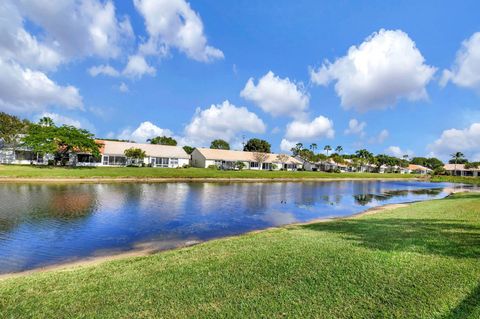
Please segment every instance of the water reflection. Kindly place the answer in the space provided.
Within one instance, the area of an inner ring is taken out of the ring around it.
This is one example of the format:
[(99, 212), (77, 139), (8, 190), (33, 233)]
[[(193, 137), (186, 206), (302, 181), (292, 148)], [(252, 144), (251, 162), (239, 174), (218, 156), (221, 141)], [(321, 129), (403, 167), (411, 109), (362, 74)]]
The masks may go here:
[(28, 184), (0, 184), (0, 273), (19, 271), (84, 257), (107, 254), (113, 251), (125, 251), (146, 245), (163, 249), (175, 247), (183, 243), (242, 233), (247, 231), (315, 219), (350, 215), (369, 207), (382, 204), (438, 198), (446, 195), (445, 187), (455, 187), (447, 184), (433, 184), (417, 182), (388, 182), (341, 181), (333, 182), (275, 183), (189, 183), (129, 184), (79, 184), (44, 185)]

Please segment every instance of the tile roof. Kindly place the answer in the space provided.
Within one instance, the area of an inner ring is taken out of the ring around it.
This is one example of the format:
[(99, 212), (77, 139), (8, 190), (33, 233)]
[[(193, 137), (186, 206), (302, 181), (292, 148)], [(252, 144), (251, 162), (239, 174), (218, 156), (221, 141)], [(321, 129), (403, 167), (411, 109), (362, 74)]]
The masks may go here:
[(103, 147), (101, 148), (102, 154), (111, 155), (124, 155), (125, 150), (132, 148), (139, 148), (146, 152), (146, 155), (150, 157), (158, 157), (179, 158), (188, 159), (191, 157), (183, 149), (182, 147), (165, 145), (149, 144), (136, 143), (115, 141), (99, 140), (97, 142), (103, 144)]

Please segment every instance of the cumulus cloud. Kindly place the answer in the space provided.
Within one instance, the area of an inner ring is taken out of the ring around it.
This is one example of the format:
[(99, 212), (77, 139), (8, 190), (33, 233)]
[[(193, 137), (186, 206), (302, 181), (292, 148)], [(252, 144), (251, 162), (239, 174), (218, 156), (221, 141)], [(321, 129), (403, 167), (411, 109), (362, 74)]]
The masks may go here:
[(310, 140), (322, 138), (333, 138), (335, 133), (333, 127), (333, 122), (325, 116), (319, 116), (310, 122), (301, 120), (297, 120), (293, 121), (287, 125), (285, 138), (290, 141), (297, 140)]
[(480, 153), (480, 123), (474, 123), (464, 129), (456, 129), (454, 128), (443, 131), (440, 137), (431, 144), (427, 146), (427, 149), (431, 151), (434, 155), (443, 158), (447, 158), (451, 154), (457, 152), (462, 152), (466, 155), (472, 157), (477, 157)]
[(148, 121), (144, 121), (137, 128), (133, 130), (129, 128), (124, 129), (118, 136), (119, 139), (130, 140), (141, 143), (145, 143), (149, 139), (159, 136), (173, 136), (173, 133), (168, 129), (163, 129)]
[(125, 93), (129, 92), (129, 88), (126, 83), (122, 82), (119, 86), (118, 88), (120, 92)]
[(20, 0), (15, 2), (22, 15), (44, 30), (46, 35), (46, 43), (53, 47), (65, 57), (91, 56), (95, 55), (106, 58), (117, 57), (121, 52), (123, 42), (134, 35), (128, 18), (117, 19), (115, 12), (115, 7), (112, 1), (87, 0), (75, 1), (51, 0), (42, 0), (36, 1)]
[(283, 138), (285, 139), (282, 139), (280, 145), (280, 149), (285, 152), (290, 152), (292, 148), (294, 148), (298, 141), (291, 141), (287, 139)]
[(24, 69), (19, 65), (13, 62), (9, 63), (0, 58), (0, 110), (18, 112), (30, 112), (42, 110), (49, 106), (62, 106), (71, 109), (83, 109), (82, 99), (77, 88), (70, 86), (59, 86), (49, 78), (46, 74), (39, 71), (34, 71), (30, 69)]
[(335, 91), (341, 99), (341, 105), (346, 109), (354, 109), (361, 112), (376, 109), (382, 109), (396, 104), (399, 99), (405, 98), (411, 101), (428, 98), (426, 86), (431, 80), (436, 70), (435, 68), (425, 64), (425, 59), (414, 43), (405, 32), (398, 30), (382, 30), (369, 36), (361, 45), (350, 47), (346, 56), (341, 57), (332, 63), (327, 61), (317, 70), (312, 69), (310, 73), (312, 82), (319, 85), (328, 85), (331, 81), (335, 81)]
[(277, 76), (271, 71), (270, 71), (260, 79), (256, 85), (253, 78), (249, 79), (240, 94), (243, 98), (252, 101), (264, 111), (273, 115), (273, 116), (288, 115), (297, 117), (303, 113), (308, 107), (309, 101), (309, 96), (304, 90), (302, 86), (295, 83), (287, 78), (283, 79)]
[(208, 108), (204, 109), (197, 108), (197, 109), (190, 123), (185, 128), (185, 143), (196, 145), (204, 145), (214, 139), (220, 138), (230, 142), (237, 137), (236, 135), (241, 132), (260, 133), (264, 133), (266, 129), (266, 125), (255, 113), (251, 112), (245, 107), (238, 107), (232, 104), (228, 101), (224, 101), (222, 104), (212, 105)]
[(366, 135), (365, 134), (364, 130), (367, 124), (365, 123), (367, 122), (361, 122), (356, 119), (352, 119), (349, 121), (349, 125), (348, 128), (343, 132), (347, 135), (360, 135), (358, 136), (363, 137)]
[(444, 86), (450, 81), (459, 86), (476, 90), (478, 92), (480, 92), (480, 32), (476, 32), (468, 39), (463, 42), (461, 47), (456, 56), (454, 64), (451, 70), (444, 70), (440, 84)]
[(114, 77), (116, 77), (120, 75), (120, 72), (116, 70), (116, 69), (109, 65), (97, 65), (99, 66), (94, 66), (88, 69), (89, 74), (93, 77), (95, 77), (99, 75), (104, 75)]
[(149, 39), (140, 48), (141, 54), (151, 55), (153, 54), (162, 56), (166, 54), (170, 48), (175, 48), (184, 53), (189, 57), (198, 61), (207, 62), (223, 58), (224, 56), (222, 51), (207, 44), (207, 40), (204, 31), (203, 23), (199, 15), (191, 8), (189, 3), (184, 0), (134, 0), (134, 5), (137, 10), (144, 18), (147, 31), (149, 35)]
[(156, 69), (148, 64), (143, 56), (139, 55), (134, 55), (129, 57), (128, 62), (125, 68), (122, 73), (126, 76), (132, 78), (139, 78), (146, 74), (149, 75), (155, 75), (156, 71)]
[(408, 155), (410, 158), (413, 154), (413, 151), (409, 150), (403, 150), (398, 146), (389, 146), (385, 151), (386, 154), (399, 158), (401, 158), (405, 155)]
[(73, 118), (56, 113), (50, 112), (44, 112), (40, 114), (36, 117), (37, 121), (44, 117), (48, 117), (52, 119), (56, 126), (64, 125), (75, 126), (73, 127), (79, 128), (86, 129), (92, 132), (95, 132), (95, 128), (92, 123), (87, 120), (83, 118)]

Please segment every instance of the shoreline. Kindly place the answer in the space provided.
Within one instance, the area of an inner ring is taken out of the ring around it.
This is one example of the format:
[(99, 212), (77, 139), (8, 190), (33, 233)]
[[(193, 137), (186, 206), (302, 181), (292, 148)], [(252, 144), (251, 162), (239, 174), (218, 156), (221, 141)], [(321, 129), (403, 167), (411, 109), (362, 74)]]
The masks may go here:
[[(407, 207), (414, 203), (429, 201), (428, 199), (423, 201), (416, 201), (403, 203), (387, 204), (369, 208), (360, 212), (347, 216), (340, 217), (320, 218), (304, 222), (295, 223), (278, 226), (272, 226), (267, 228), (254, 230), (239, 234), (200, 241), (192, 240), (188, 240), (174, 247), (163, 249), (153, 248), (156, 242), (146, 242), (137, 244), (140, 248), (135, 248), (131, 250), (113, 254), (81, 258), (77, 260), (58, 263), (23, 271), (0, 274), (0, 281), (12, 278), (27, 276), (33, 274), (54, 271), (74, 271), (86, 267), (99, 265), (111, 261), (120, 260), (128, 258), (143, 257), (172, 250), (176, 250), (201, 244), (216, 240), (230, 239), (249, 234), (252, 234), (274, 229), (306, 225), (320, 223), (358, 218), (367, 215), (375, 214), (380, 212)], [(452, 193), (441, 199), (448, 198)]]
[(182, 177), (155, 177), (151, 178), (147, 177), (116, 177), (72, 178), (63, 178), (65, 177), (51, 178), (21, 177), (0, 177), (0, 183), (117, 183), (163, 183), (186, 182), (315, 182), (348, 181), (411, 181), (429, 181), (426, 179), (415, 177), (395, 178), (371, 177), (361, 177), (357, 178), (353, 177), (326, 177), (304, 178), (300, 177), (296, 178), (224, 178)]

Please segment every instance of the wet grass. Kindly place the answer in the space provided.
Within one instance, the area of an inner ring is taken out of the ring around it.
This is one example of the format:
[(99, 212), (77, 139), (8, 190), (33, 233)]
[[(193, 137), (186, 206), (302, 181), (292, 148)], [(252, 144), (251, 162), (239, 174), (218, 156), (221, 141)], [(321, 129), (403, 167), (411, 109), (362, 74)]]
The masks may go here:
[(407, 207), (354, 218), (304, 225), (297, 225), (263, 231), (232, 238), (216, 240), (195, 246), (148, 256), (114, 261), (91, 267), (42, 273), (0, 281), (0, 318), (256, 318), (451, 318), (480, 318), (480, 194), (456, 194), (446, 199), (413, 204)]
[(79, 167), (75, 168), (57, 167), (44, 167), (21, 165), (0, 165), (0, 177), (45, 178), (246, 178), (261, 178), (265, 179), (286, 178), (298, 179), (311, 178), (414, 178), (414, 175), (398, 174), (353, 173), (334, 173), (299, 171), (257, 171), (253, 170), (233, 171), (224, 171), (211, 169), (193, 168), (182, 168), (174, 169), (170, 168), (108, 167)]

